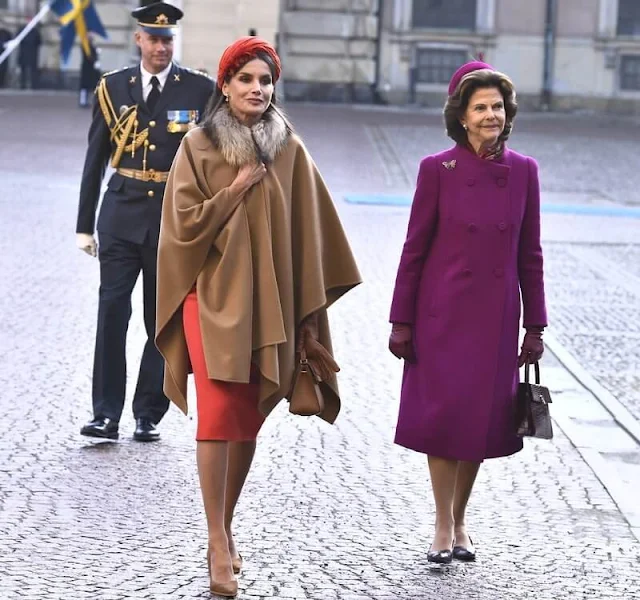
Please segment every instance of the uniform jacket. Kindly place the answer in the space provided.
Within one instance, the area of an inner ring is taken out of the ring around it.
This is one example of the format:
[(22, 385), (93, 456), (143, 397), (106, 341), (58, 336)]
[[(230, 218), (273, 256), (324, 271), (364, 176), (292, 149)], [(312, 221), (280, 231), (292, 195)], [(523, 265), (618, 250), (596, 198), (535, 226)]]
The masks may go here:
[[(169, 169), (185, 132), (172, 133), (168, 129), (168, 111), (198, 111), (197, 121), (201, 118), (215, 85), (209, 77), (174, 64), (170, 72), (153, 113), (149, 112), (143, 99), (139, 66), (127, 68), (105, 75), (108, 92), (116, 112), (121, 112), (129, 106), (138, 106), (138, 119), (137, 132), (149, 128), (146, 168), (166, 173)], [(162, 201), (165, 184), (160, 182), (145, 182), (132, 179), (113, 172), (103, 199), (97, 224), (97, 230), (134, 243), (157, 245), (160, 223)], [(77, 225), (77, 233), (93, 233), (100, 191), (106, 168), (115, 147), (107, 123), (96, 98), (88, 139), (88, 146), (82, 178)], [(118, 167), (143, 170), (144, 148), (137, 148), (133, 156), (128, 152), (124, 152)]]
[[(260, 409), (266, 416), (289, 391), (294, 373), (296, 333), (302, 320), (311, 313), (318, 312), (320, 342), (331, 352), (327, 307), (360, 282), (361, 278), (335, 208), (319, 172), (300, 139), (290, 132), (277, 112), (270, 110), (252, 130), (240, 124), (224, 107), (215, 114), (214, 144), (199, 127), (184, 138), (171, 171), (164, 202), (158, 257), (158, 286), (156, 344), (165, 359), (165, 394), (186, 413), (187, 376), (191, 369), (182, 323), (182, 303), (196, 284), (205, 358), (210, 379), (248, 383), (252, 361), (260, 370)], [(252, 133), (267, 164), (267, 175), (240, 200), (229, 189), (241, 165), (259, 160)], [(335, 376), (330, 383), (336, 394), (321, 416), (332, 423), (340, 408)]]
[(510, 454), (522, 448), (521, 440), (514, 435), (513, 406), (518, 378), (517, 358), (521, 295), (524, 308), (524, 325), (547, 325), (540, 239), (540, 207), (538, 169), (534, 160), (507, 149), (498, 161), (484, 160), (460, 145), (448, 151), (425, 158), (421, 164), (406, 239), (397, 276), (390, 317), (392, 322), (413, 324), (417, 363), (405, 366), (396, 442), (412, 449), (447, 458), (473, 461)]

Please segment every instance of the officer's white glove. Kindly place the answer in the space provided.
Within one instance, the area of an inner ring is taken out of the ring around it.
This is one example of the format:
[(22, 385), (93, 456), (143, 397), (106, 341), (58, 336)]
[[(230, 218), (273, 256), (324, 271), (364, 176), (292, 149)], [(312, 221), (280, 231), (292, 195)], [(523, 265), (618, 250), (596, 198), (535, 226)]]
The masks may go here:
[(93, 235), (82, 233), (76, 233), (76, 243), (77, 247), (85, 252), (89, 255), (93, 257), (97, 257), (97, 245), (95, 239)]

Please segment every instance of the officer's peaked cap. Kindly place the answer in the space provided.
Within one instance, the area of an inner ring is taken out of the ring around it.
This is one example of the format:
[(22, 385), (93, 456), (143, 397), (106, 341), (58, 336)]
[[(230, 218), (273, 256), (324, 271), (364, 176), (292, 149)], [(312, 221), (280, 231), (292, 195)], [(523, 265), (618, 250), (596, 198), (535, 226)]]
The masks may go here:
[(131, 12), (132, 16), (137, 19), (138, 24), (143, 30), (152, 35), (165, 36), (172, 36), (179, 20), (183, 17), (183, 11), (168, 2), (153, 2), (153, 3), (137, 8)]

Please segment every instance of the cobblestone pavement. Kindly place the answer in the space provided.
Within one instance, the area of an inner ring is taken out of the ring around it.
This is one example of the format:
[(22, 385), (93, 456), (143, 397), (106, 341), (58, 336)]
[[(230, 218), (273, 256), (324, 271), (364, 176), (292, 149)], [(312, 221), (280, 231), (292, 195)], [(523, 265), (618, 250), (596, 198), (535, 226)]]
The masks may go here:
[[(486, 463), (472, 500), (470, 523), (479, 553), (479, 563), (434, 570), (425, 563), (434, 514), (424, 457), (392, 445), (401, 367), (386, 351), (387, 315), (394, 272), (406, 226), (407, 210), (339, 205), (366, 281), (333, 311), (336, 352), (341, 365), (344, 412), (335, 427), (288, 415), (282, 405), (265, 424), (255, 465), (238, 513), (237, 539), (247, 564), (241, 580), (241, 598), (376, 600), (407, 599), (632, 599), (640, 589), (640, 548), (610, 495), (560, 430), (552, 443), (533, 441), (516, 457)], [(89, 115), (75, 109), (73, 96), (0, 96), (3, 144), (0, 153), (0, 259), (2, 278), (0, 315), (0, 599), (187, 599), (208, 597), (204, 555), (206, 536), (194, 462), (194, 421), (172, 408), (162, 424), (162, 442), (142, 446), (129, 440), (133, 426), (128, 411), (122, 421), (124, 435), (118, 443), (88, 443), (77, 431), (89, 415), (90, 376), (97, 296), (97, 263), (74, 248), (76, 197)], [(387, 173), (372, 149), (370, 125), (410, 128), (412, 116), (295, 106), (290, 110), (336, 194), (384, 187)], [(560, 251), (549, 261), (552, 280), (576, 279), (570, 248), (593, 250), (601, 230), (584, 218), (570, 227), (572, 216), (549, 215), (548, 234)], [(134, 301), (129, 348), (133, 385), (142, 344), (141, 300)], [(605, 295), (587, 282), (576, 294), (594, 293), (591, 303), (603, 310), (591, 318), (618, 327)], [(611, 227), (633, 242), (632, 225), (617, 220)], [(615, 252), (606, 256), (620, 265), (624, 246), (606, 246)], [(553, 316), (571, 314), (552, 297)], [(632, 135), (623, 128), (613, 134), (626, 144)], [(564, 228), (579, 244), (561, 244)], [(621, 285), (620, 297), (631, 303), (633, 294)], [(609, 159), (598, 141), (598, 162)], [(439, 145), (425, 140), (424, 153)], [(582, 336), (589, 328), (578, 319)], [(556, 129), (541, 122), (550, 134)]]

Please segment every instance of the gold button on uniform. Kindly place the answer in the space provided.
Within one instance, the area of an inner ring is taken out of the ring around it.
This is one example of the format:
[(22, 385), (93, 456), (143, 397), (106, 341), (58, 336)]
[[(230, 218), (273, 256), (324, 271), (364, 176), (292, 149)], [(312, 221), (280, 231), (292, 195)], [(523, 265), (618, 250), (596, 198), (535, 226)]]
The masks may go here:
[(152, 120), (152, 121), (149, 122), (149, 127), (153, 127), (152, 128), (156, 126), (156, 122)]
[(156, 146), (155, 144), (151, 144), (149, 147), (150, 152), (151, 151), (155, 151), (156, 150)]
[(149, 190), (147, 193), (148, 197), (154, 197), (155, 194), (153, 190)]

